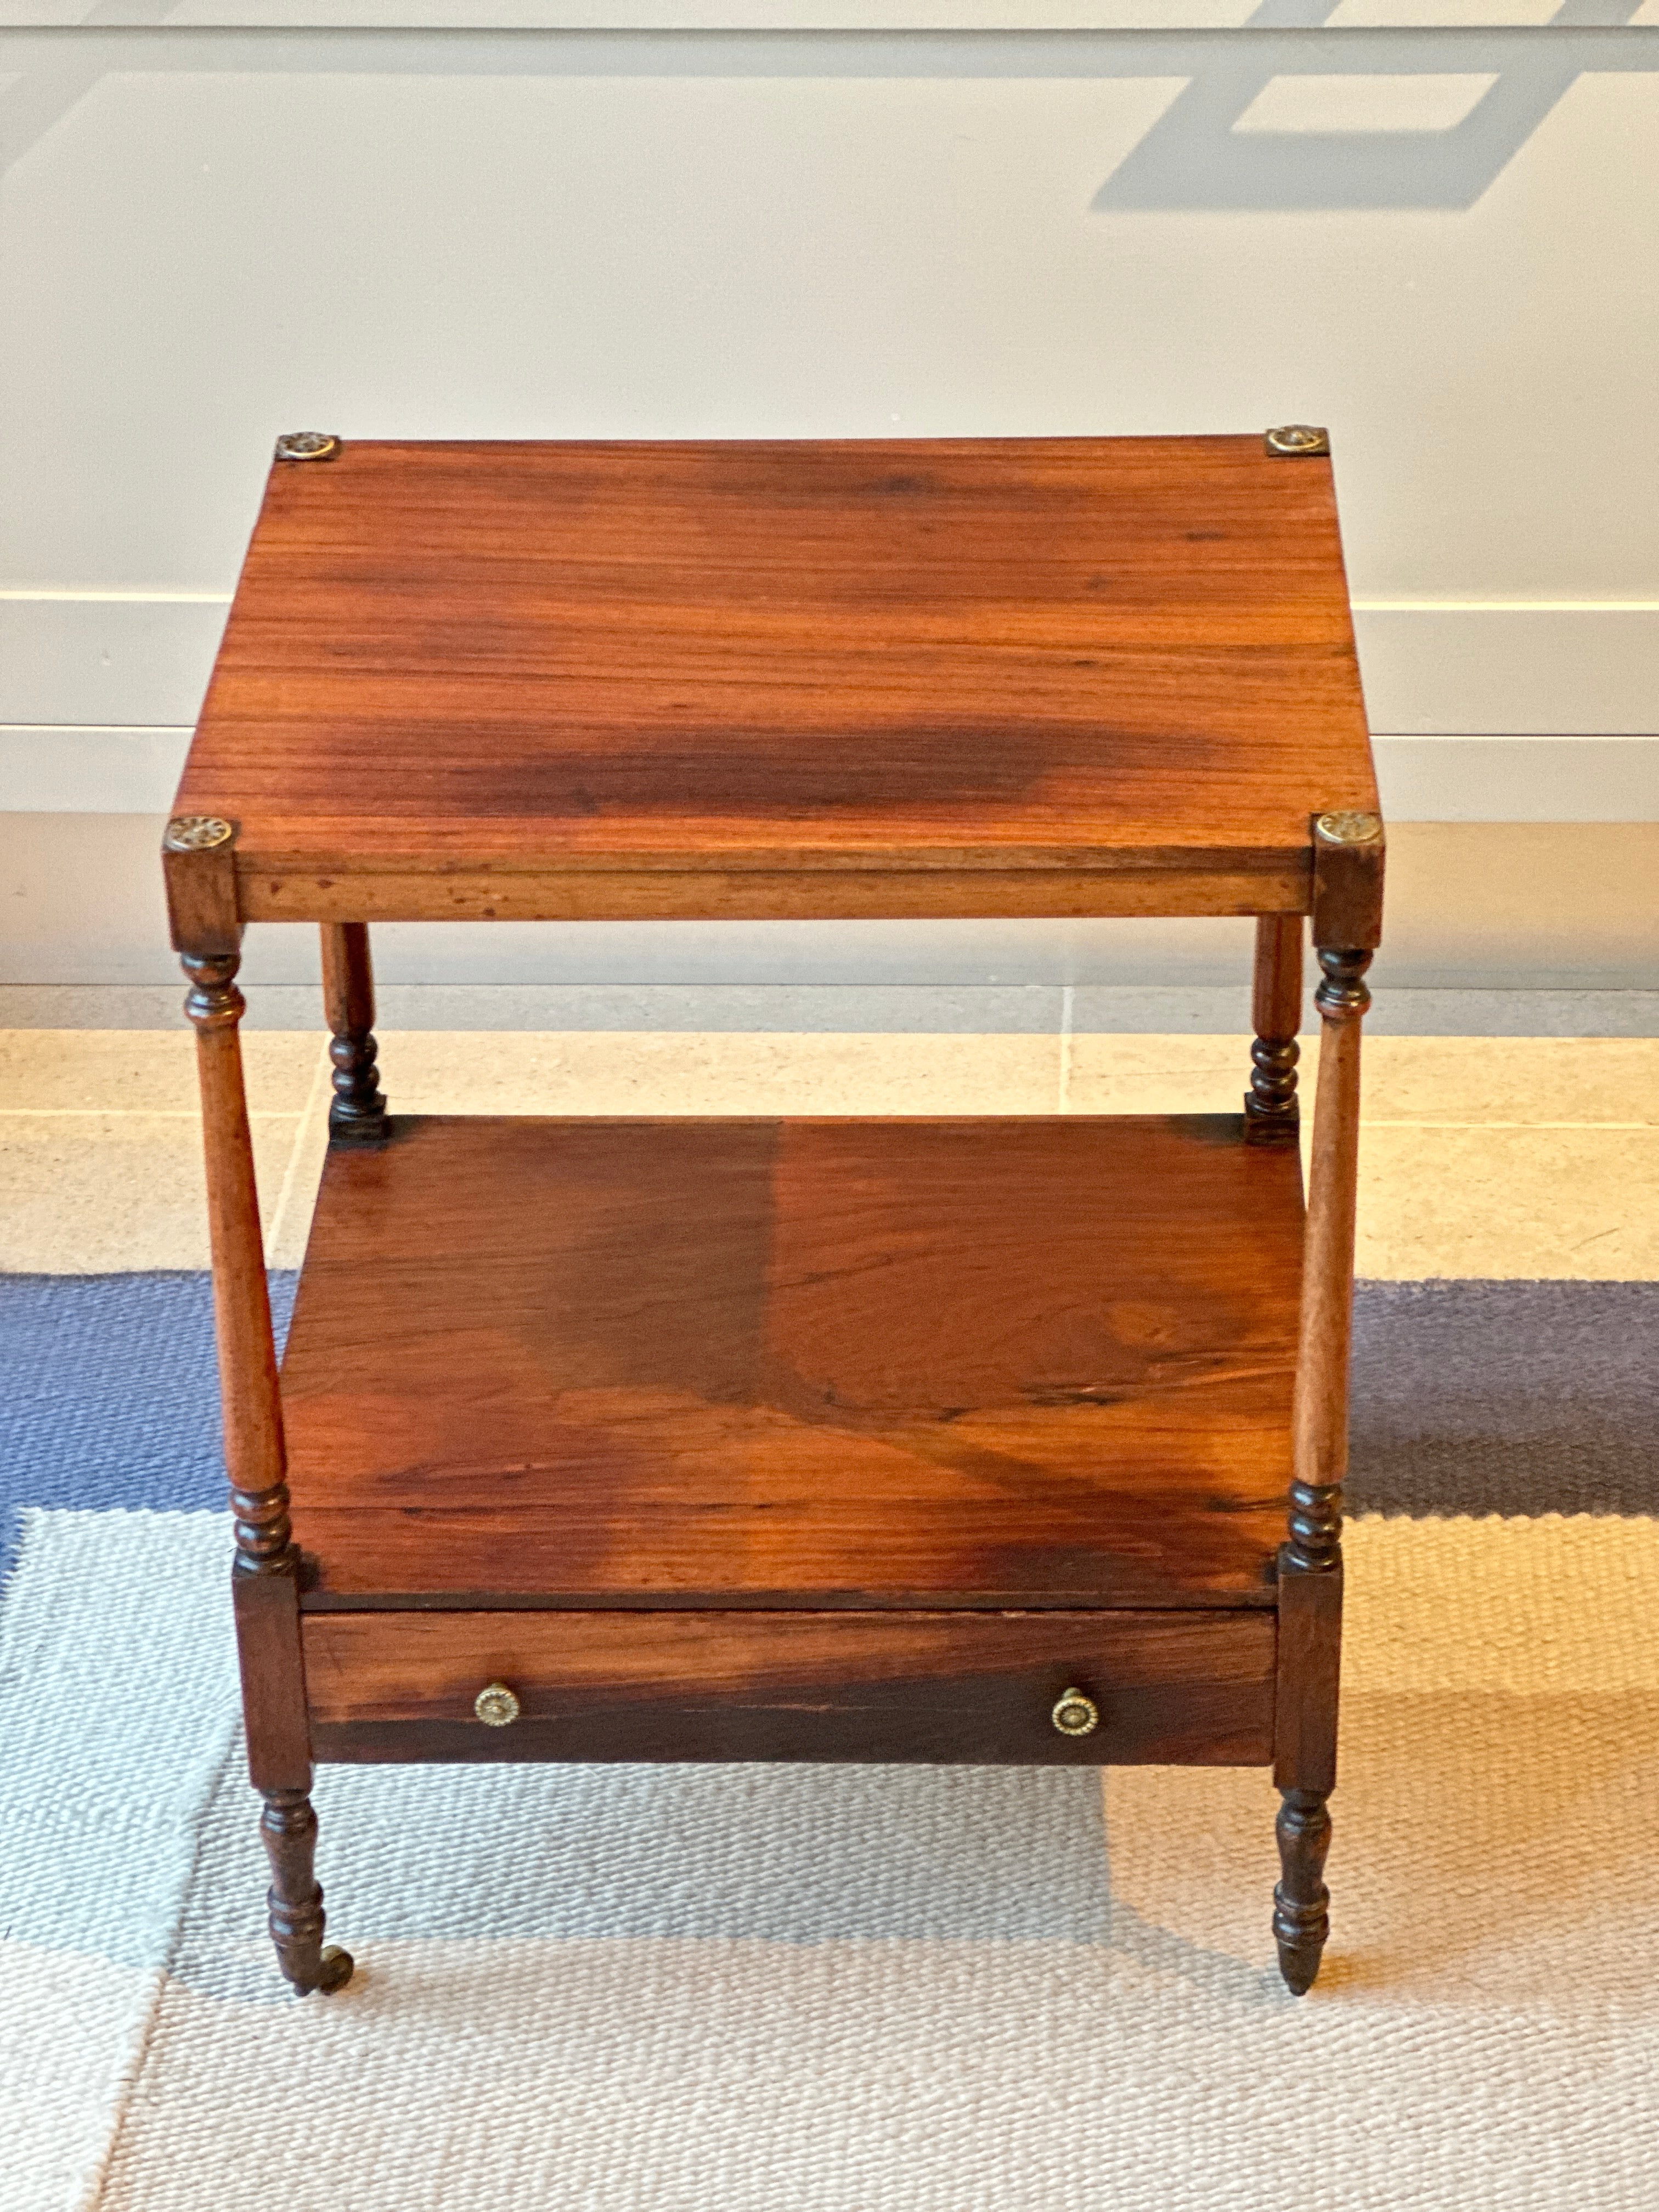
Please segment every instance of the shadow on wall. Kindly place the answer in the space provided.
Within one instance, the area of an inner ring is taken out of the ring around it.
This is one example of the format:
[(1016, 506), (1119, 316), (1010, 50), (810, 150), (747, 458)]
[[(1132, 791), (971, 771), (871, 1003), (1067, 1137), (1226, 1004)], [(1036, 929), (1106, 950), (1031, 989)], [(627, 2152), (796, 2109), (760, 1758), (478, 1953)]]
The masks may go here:
[(1628, 25), (1643, 0), (1565, 0), (1547, 24), (1505, 35), (1435, 33), (1413, 39), (1408, 69), (1379, 71), (1376, 45), (1355, 31), (1321, 42), (1316, 67), (1285, 71), (1281, 46), (1249, 33), (1321, 27), (1335, 11), (1338, 0), (1266, 0), (1237, 33), (1203, 42), (1216, 52), (1101, 188), (1091, 204), (1097, 211), (1462, 210), (1471, 207), (1585, 71), (1630, 68), (1633, 61), (1595, 33)]
[(1659, 27), (1631, 27), (1644, 0), (1565, 0), (1546, 23), (1476, 27), (1328, 27), (1341, 0), (1265, 0), (1242, 26), (1198, 31), (573, 31), (559, 29), (556, 0), (502, 7), (523, 28), (468, 28), (447, 0), (412, 0), (407, 27), (369, 29), (353, 21), (356, 0), (338, 0), (338, 21), (289, 24), (250, 0), (226, 0), (220, 22), (170, 23), (178, 0), (95, 0), (76, 24), (0, 35), (0, 60), (14, 80), (0, 97), (0, 174), (112, 71), (490, 76), (956, 81), (1187, 79), (1183, 90), (1098, 191), (1091, 206), (1099, 212), (1459, 210), (1473, 205), (1582, 74), (1659, 74)]

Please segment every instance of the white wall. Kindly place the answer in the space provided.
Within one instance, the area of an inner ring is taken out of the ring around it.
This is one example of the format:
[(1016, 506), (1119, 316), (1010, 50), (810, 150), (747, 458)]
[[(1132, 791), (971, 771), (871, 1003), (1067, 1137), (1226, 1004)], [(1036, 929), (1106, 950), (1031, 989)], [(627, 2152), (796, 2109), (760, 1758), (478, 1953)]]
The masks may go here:
[[(1407, 821), (1627, 822), (1659, 817), (1659, 0), (1272, 0), (1257, 9), (1200, 0), (697, 0), (695, 6), (504, 0), (0, 0), (0, 805), (52, 822), (84, 809), (130, 817), (163, 811), (276, 432), (310, 426), (362, 435), (811, 434), (1214, 430), (1310, 419), (1331, 425), (1368, 695), (1390, 811)], [(29, 904), (8, 967), (53, 959), (54, 915)], [(20, 866), (47, 902), (59, 893), (25, 826)]]

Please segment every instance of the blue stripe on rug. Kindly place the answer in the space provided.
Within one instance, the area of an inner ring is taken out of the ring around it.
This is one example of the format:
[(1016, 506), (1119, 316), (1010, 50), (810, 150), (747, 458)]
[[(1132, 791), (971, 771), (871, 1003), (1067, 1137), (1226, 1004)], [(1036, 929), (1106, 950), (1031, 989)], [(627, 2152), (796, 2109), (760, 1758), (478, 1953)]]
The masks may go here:
[(1443, 1280), (1360, 1284), (1356, 1297), (1348, 1510), (1398, 1515), (1653, 1514), (1659, 1511), (1659, 1284), (1644, 1282)]
[[(0, 1585), (15, 1561), (20, 1510), (26, 1506), (93, 1510), (223, 1510), (225, 1490), (210, 1278), (202, 1271), (73, 1276), (0, 1275)], [(271, 1274), (270, 1289), (279, 1343), (286, 1334), (298, 1278), (292, 1271)]]
[[(1443, 1281), (1361, 1284), (1357, 1292), (1350, 1510), (1397, 1514), (1659, 1513), (1659, 1432), (1653, 1378), (1659, 1370), (1659, 1284), (1603, 1282)], [(218, 1510), (224, 1500), (209, 1278), (204, 1273), (0, 1277), (0, 1574), (9, 1563), (20, 1506)], [(286, 1272), (270, 1279), (279, 1335), (285, 1331), (297, 1278)]]

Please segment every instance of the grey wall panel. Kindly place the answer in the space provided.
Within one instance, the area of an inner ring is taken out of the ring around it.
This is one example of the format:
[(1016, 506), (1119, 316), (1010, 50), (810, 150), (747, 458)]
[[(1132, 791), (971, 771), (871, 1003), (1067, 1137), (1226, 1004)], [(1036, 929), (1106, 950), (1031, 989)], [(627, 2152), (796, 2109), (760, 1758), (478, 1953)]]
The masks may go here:
[(219, 598), (90, 597), (37, 591), (26, 597), (0, 597), (0, 724), (157, 727), (194, 725), (228, 609)]
[(1523, 732), (1597, 734), (1652, 732), (1659, 729), (1659, 605), (1620, 604), (1371, 605), (1357, 611), (1356, 621), (1366, 697), (1373, 728), (1397, 732), (1498, 735)]
[[(1606, 741), (1659, 729), (1659, 452), (1650, 374), (1659, 348), (1659, 8), (1453, 0), (1080, 4), (780, 0), (765, 29), (605, 30), (654, 9), (483, 0), (188, 0), (143, 28), (146, 0), (104, 0), (77, 26), (0, 33), (1, 295), (0, 764), (106, 808), (157, 788), (196, 707), (276, 434), (313, 424), (352, 435), (753, 435), (1212, 430), (1310, 418), (1332, 427), (1371, 713), (1411, 807), (1623, 813), (1646, 804), (1646, 756)], [(76, 959), (167, 964), (155, 948), (152, 835), (66, 828), (37, 811), (9, 904), (14, 969), (71, 974)], [(933, 945), (951, 975), (1061, 969), (1120, 956), (1056, 936)], [(727, 938), (614, 941), (621, 963), (783, 957)], [(1647, 940), (1587, 919), (1562, 972), (1639, 968)], [(917, 945), (820, 939), (800, 958), (890, 974)], [(1555, 954), (1476, 871), (1534, 981)], [(1547, 879), (1595, 916), (1596, 881), (1629, 878), (1582, 857)], [(90, 871), (103, 921), (65, 917), (59, 869)], [(759, 0), (697, 0), (678, 25), (741, 26)], [(1580, 753), (1502, 746), (1514, 732), (1581, 734)], [(1182, 973), (1194, 939), (1165, 937), (1156, 957)], [(270, 28), (214, 29), (246, 7)], [(5, 0), (21, 23), (43, 20), (38, 0)], [(1426, 973), (1455, 930), (1410, 955)], [(453, 957), (410, 940), (412, 969)]]
[(0, 725), (0, 811), (52, 813), (153, 814), (168, 808), (178, 783), (191, 734), (188, 729)]
[[(1659, 232), (1659, 40), (1651, 31), (1231, 33), (976, 40), (84, 31), (8, 40), (9, 177), (0, 252), (10, 325), (0, 377), (7, 480), (0, 569), (10, 584), (228, 589), (274, 434), (313, 422), (353, 434), (774, 434), (1213, 429), (1310, 417), (1332, 425), (1359, 600), (1659, 605), (1659, 470), (1648, 369), (1659, 333), (1650, 242)], [(1490, 73), (1510, 96), (1502, 127), (1427, 131), (1240, 132), (1232, 126), (1277, 75), (1339, 71), (1346, 56), (1378, 85), (1402, 72)]]

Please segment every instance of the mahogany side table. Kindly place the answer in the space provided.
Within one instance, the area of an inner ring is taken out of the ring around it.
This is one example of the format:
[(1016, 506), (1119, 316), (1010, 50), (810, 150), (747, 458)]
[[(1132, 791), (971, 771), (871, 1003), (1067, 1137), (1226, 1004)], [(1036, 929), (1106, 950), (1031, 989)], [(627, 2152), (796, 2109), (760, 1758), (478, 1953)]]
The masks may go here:
[[(283, 1972), (301, 1992), (343, 1984), (313, 1874), (313, 1761), (754, 1759), (1272, 1764), (1282, 1797), (1273, 1928), (1285, 1980), (1305, 1990), (1327, 1939), (1328, 1796), (1334, 1787), (1362, 978), (1379, 936), (1383, 849), (1324, 434), (1294, 425), (1263, 437), (732, 443), (354, 443), (313, 433), (282, 440), (164, 845), (171, 913), (198, 1041), (246, 1736), (272, 1871), (270, 1923)], [(1141, 915), (1255, 917), (1255, 1072), (1238, 1115), (763, 1120), (397, 1116), (378, 1087), (368, 926), (386, 920)], [(319, 923), (334, 1075), (331, 1146), (280, 1375), (267, 1297), (233, 981), (248, 924)], [(1304, 1210), (1295, 1084), (1304, 916), (1322, 969), (1316, 1115)]]

